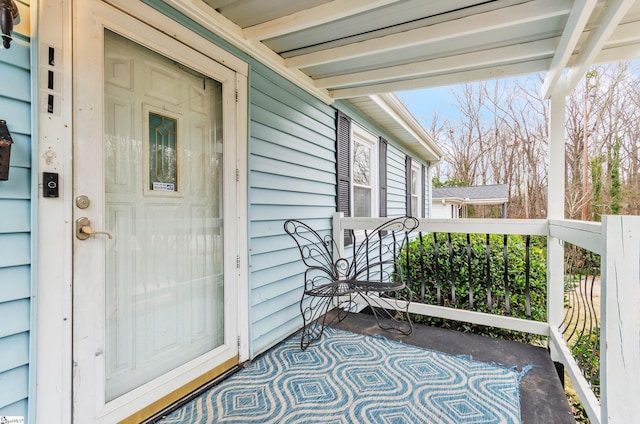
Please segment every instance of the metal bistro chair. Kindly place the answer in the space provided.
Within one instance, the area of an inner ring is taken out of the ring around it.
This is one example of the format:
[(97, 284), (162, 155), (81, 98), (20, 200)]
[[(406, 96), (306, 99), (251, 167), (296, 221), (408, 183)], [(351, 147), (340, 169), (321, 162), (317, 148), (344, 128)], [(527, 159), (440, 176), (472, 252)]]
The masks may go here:
[(375, 229), (363, 233), (350, 231), (352, 242), (345, 250), (344, 257), (333, 260), (332, 249), (337, 249), (336, 244), (330, 236), (322, 237), (313, 229), (299, 220), (286, 220), (283, 228), (295, 241), (298, 247), (303, 261), (307, 268), (304, 274), (305, 283), (300, 305), (304, 324), (301, 339), (301, 349), (305, 349), (314, 341), (321, 337), (328, 319), (327, 312), (337, 305), (337, 320), (342, 321), (355, 305), (354, 301), (358, 296), (367, 303), (380, 328), (406, 334), (412, 333), (412, 325), (408, 311), (411, 293), (403, 268), (409, 269), (409, 251), (403, 248), (408, 242), (410, 233), (418, 227), (418, 219), (410, 217), (399, 217), (386, 222)]

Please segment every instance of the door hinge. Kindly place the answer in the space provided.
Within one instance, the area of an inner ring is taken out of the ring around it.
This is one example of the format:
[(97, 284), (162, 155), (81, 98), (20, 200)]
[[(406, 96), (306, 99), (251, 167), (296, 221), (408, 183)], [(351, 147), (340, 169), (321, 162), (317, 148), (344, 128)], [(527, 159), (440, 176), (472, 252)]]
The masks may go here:
[(235, 90), (235, 100), (237, 104), (239, 101), (239, 94), (238, 90)]
[(240, 336), (238, 336), (237, 339), (237, 347), (238, 351), (240, 350), (241, 342)]
[(240, 172), (238, 168), (236, 168), (236, 182), (239, 182), (240, 180)]
[(236, 263), (237, 269), (240, 269), (240, 255), (237, 255), (236, 259)]

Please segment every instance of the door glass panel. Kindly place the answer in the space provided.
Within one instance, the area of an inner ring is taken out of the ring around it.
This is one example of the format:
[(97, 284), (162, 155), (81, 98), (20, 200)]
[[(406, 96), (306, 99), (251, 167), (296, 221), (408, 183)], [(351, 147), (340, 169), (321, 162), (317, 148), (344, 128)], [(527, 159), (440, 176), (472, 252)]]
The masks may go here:
[(184, 67), (152, 51), (107, 31), (105, 35), (105, 114), (104, 118), (105, 224), (114, 239), (106, 240), (105, 277), (106, 308), (105, 325), (106, 400), (112, 400), (224, 344), (223, 280), (222, 169), (222, 84)]
[(176, 191), (177, 173), (177, 119), (175, 119), (150, 112), (148, 117), (149, 123), (149, 177), (152, 190), (171, 191)]

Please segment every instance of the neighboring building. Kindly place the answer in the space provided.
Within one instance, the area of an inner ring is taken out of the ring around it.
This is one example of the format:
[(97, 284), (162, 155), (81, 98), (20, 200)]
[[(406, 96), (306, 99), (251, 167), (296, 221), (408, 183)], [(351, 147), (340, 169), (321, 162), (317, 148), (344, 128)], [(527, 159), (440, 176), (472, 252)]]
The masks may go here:
[[(502, 218), (507, 218), (507, 209), (509, 188), (507, 184), (495, 184), (497, 185), (474, 186), (444, 187), (432, 188), (432, 203), (431, 218), (469, 218), (468, 210), (469, 206), (477, 206), (476, 211), (483, 209), (482, 207), (487, 206), (500, 207), (501, 214)], [(476, 215), (474, 217), (486, 217)]]

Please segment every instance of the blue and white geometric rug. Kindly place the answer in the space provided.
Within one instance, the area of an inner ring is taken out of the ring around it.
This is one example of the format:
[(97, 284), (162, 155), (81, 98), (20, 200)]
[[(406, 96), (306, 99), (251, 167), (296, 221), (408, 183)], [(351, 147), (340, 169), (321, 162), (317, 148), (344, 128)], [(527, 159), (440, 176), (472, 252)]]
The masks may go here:
[(378, 337), (373, 337), (327, 328), (322, 339), (303, 351), (299, 348), (299, 340), (294, 337), (282, 343), (206, 393), (165, 417), (159, 423), (236, 423), (240, 424), (257, 423), (377, 423), (394, 424), (435, 423), (466, 424), (493, 423), (520, 424), (519, 382), (524, 372), (420, 348)]

